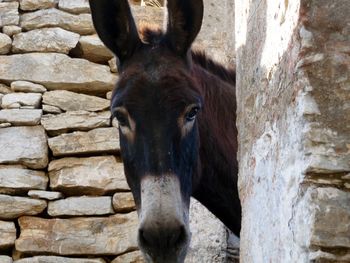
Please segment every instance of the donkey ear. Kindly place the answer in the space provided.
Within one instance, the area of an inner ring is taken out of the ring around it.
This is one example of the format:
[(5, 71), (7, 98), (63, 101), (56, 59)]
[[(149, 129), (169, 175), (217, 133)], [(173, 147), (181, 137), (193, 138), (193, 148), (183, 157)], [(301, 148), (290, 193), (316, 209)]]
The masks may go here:
[(202, 22), (203, 16), (203, 0), (167, 0), (168, 17), (166, 38), (171, 47), (174, 51), (180, 55), (185, 55), (190, 48), (193, 42), (200, 30)]
[(107, 47), (113, 52), (114, 52), (119, 59), (120, 63), (122, 63), (134, 53), (135, 49), (141, 45), (136, 26), (129, 7), (128, 0), (89, 0), (94, 26), (100, 38)]

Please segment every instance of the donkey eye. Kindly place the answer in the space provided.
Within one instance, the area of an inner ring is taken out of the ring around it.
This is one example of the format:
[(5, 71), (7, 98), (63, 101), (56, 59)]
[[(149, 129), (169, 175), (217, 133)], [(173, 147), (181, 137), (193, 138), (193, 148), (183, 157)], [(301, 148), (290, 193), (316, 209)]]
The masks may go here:
[(127, 116), (124, 116), (126, 115), (122, 113), (117, 111), (115, 114), (115, 116), (120, 126), (127, 126), (128, 124), (128, 120)]
[(199, 106), (195, 106), (193, 107), (187, 112), (186, 116), (186, 120), (189, 122), (194, 120), (197, 114), (200, 109), (200, 107)]

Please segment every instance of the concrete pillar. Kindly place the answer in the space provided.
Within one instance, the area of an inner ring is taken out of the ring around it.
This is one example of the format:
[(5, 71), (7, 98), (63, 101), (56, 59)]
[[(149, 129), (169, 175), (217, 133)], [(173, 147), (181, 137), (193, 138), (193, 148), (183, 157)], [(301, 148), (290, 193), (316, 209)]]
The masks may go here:
[(350, 262), (350, 15), (350, 4), (348, 0), (331, 1), (327, 0), (278, 0), (272, 1), (236, 0), (235, 5), (236, 23), (237, 85), (238, 116), (240, 177), (239, 181), (240, 195), (243, 207), (243, 226), (241, 236), (241, 262)]

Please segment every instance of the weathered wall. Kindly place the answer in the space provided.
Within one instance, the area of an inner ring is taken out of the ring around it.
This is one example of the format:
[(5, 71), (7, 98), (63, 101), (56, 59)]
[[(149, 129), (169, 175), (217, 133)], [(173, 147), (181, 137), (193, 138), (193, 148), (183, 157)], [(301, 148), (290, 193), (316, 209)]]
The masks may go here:
[[(95, 36), (86, 0), (0, 0), (0, 178), (0, 262), (30, 263), (35, 262), (89, 262), (93, 263), (114, 262), (142, 262), (135, 239), (137, 218), (132, 198), (124, 178), (122, 164), (119, 157), (119, 145), (116, 128), (110, 127), (108, 110), (110, 92), (117, 78), (115, 64), (110, 53)], [(227, 262), (227, 232), (223, 225), (199, 204), (194, 201), (191, 210), (191, 224), (193, 239), (187, 262)], [(199, 44), (208, 48), (208, 52), (225, 61), (231, 61), (233, 56), (226, 56), (221, 47), (233, 50), (233, 35), (223, 34), (217, 29), (232, 21), (232, 16), (224, 17), (228, 12), (233, 13), (233, 6), (219, 5), (212, 1), (207, 1), (205, 20)], [(163, 9), (134, 6), (133, 11), (137, 19), (162, 23)], [(214, 24), (218, 18), (220, 23)]]
[(290, 1), (286, 0), (270, 1), (265, 0), (255, 1), (236, 0), (236, 45), (237, 59), (238, 113), (240, 177), (239, 181), (240, 195), (243, 207), (243, 226), (241, 236), (241, 262), (350, 262), (350, 104), (350, 52), (349, 48), (350, 38), (350, 1), (304, 0)]

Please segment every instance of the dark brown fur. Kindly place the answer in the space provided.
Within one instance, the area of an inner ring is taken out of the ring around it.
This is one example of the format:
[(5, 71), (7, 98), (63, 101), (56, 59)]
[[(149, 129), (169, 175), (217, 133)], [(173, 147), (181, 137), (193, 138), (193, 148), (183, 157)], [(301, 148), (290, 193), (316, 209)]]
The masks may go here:
[[(238, 147), (237, 143), (236, 114), (236, 101), (235, 90), (236, 76), (234, 67), (228, 68), (214, 61), (206, 55), (204, 51), (197, 51), (191, 51), (191, 57), (193, 65), (192, 70), (192, 76), (196, 81), (198, 90), (202, 95), (204, 99), (204, 107), (199, 119), (200, 142), (200, 161), (194, 182), (198, 187), (194, 189), (193, 196), (205, 205), (211, 211), (215, 214), (233, 231), (239, 235), (240, 223), (233, 222), (240, 222), (241, 213), (240, 210), (240, 204), (237, 191), (237, 181), (238, 167), (236, 156)], [(147, 25), (143, 25), (140, 32), (143, 41), (151, 45), (156, 45), (161, 41), (163, 34), (161, 30), (156, 27)], [(181, 80), (181, 75), (177, 77)], [(232, 174), (236, 178), (231, 178)]]
[[(168, 263), (183, 263), (190, 238), (188, 226), (188, 209), (191, 195), (201, 202), (231, 230), (239, 237), (241, 224), (241, 209), (237, 184), (238, 179), (236, 114), (235, 73), (234, 67), (229, 69), (207, 57), (205, 53), (200, 51), (191, 51), (191, 46), (200, 29), (203, 16), (203, 0), (168, 0), (167, 6), (168, 12), (167, 31), (163, 32), (155, 27), (145, 26), (138, 33), (127, 0), (90, 0), (94, 25), (101, 39), (118, 56), (120, 77), (112, 96), (111, 107), (112, 113), (117, 119), (121, 127), (119, 131), (122, 156), (126, 177), (133, 194), (139, 214), (149, 212), (146, 217), (141, 215), (138, 238), (140, 247), (151, 262)], [(179, 189), (167, 203), (163, 205), (163, 191), (171, 192), (175, 187), (164, 184), (155, 188), (149, 185), (142, 189), (142, 183), (151, 179), (155, 183), (162, 182), (169, 176), (179, 183)], [(125, 131), (130, 129), (130, 119), (133, 124), (133, 141), (127, 138)], [(149, 204), (142, 204), (143, 196), (153, 197)], [(172, 211), (181, 211), (175, 215)]]

